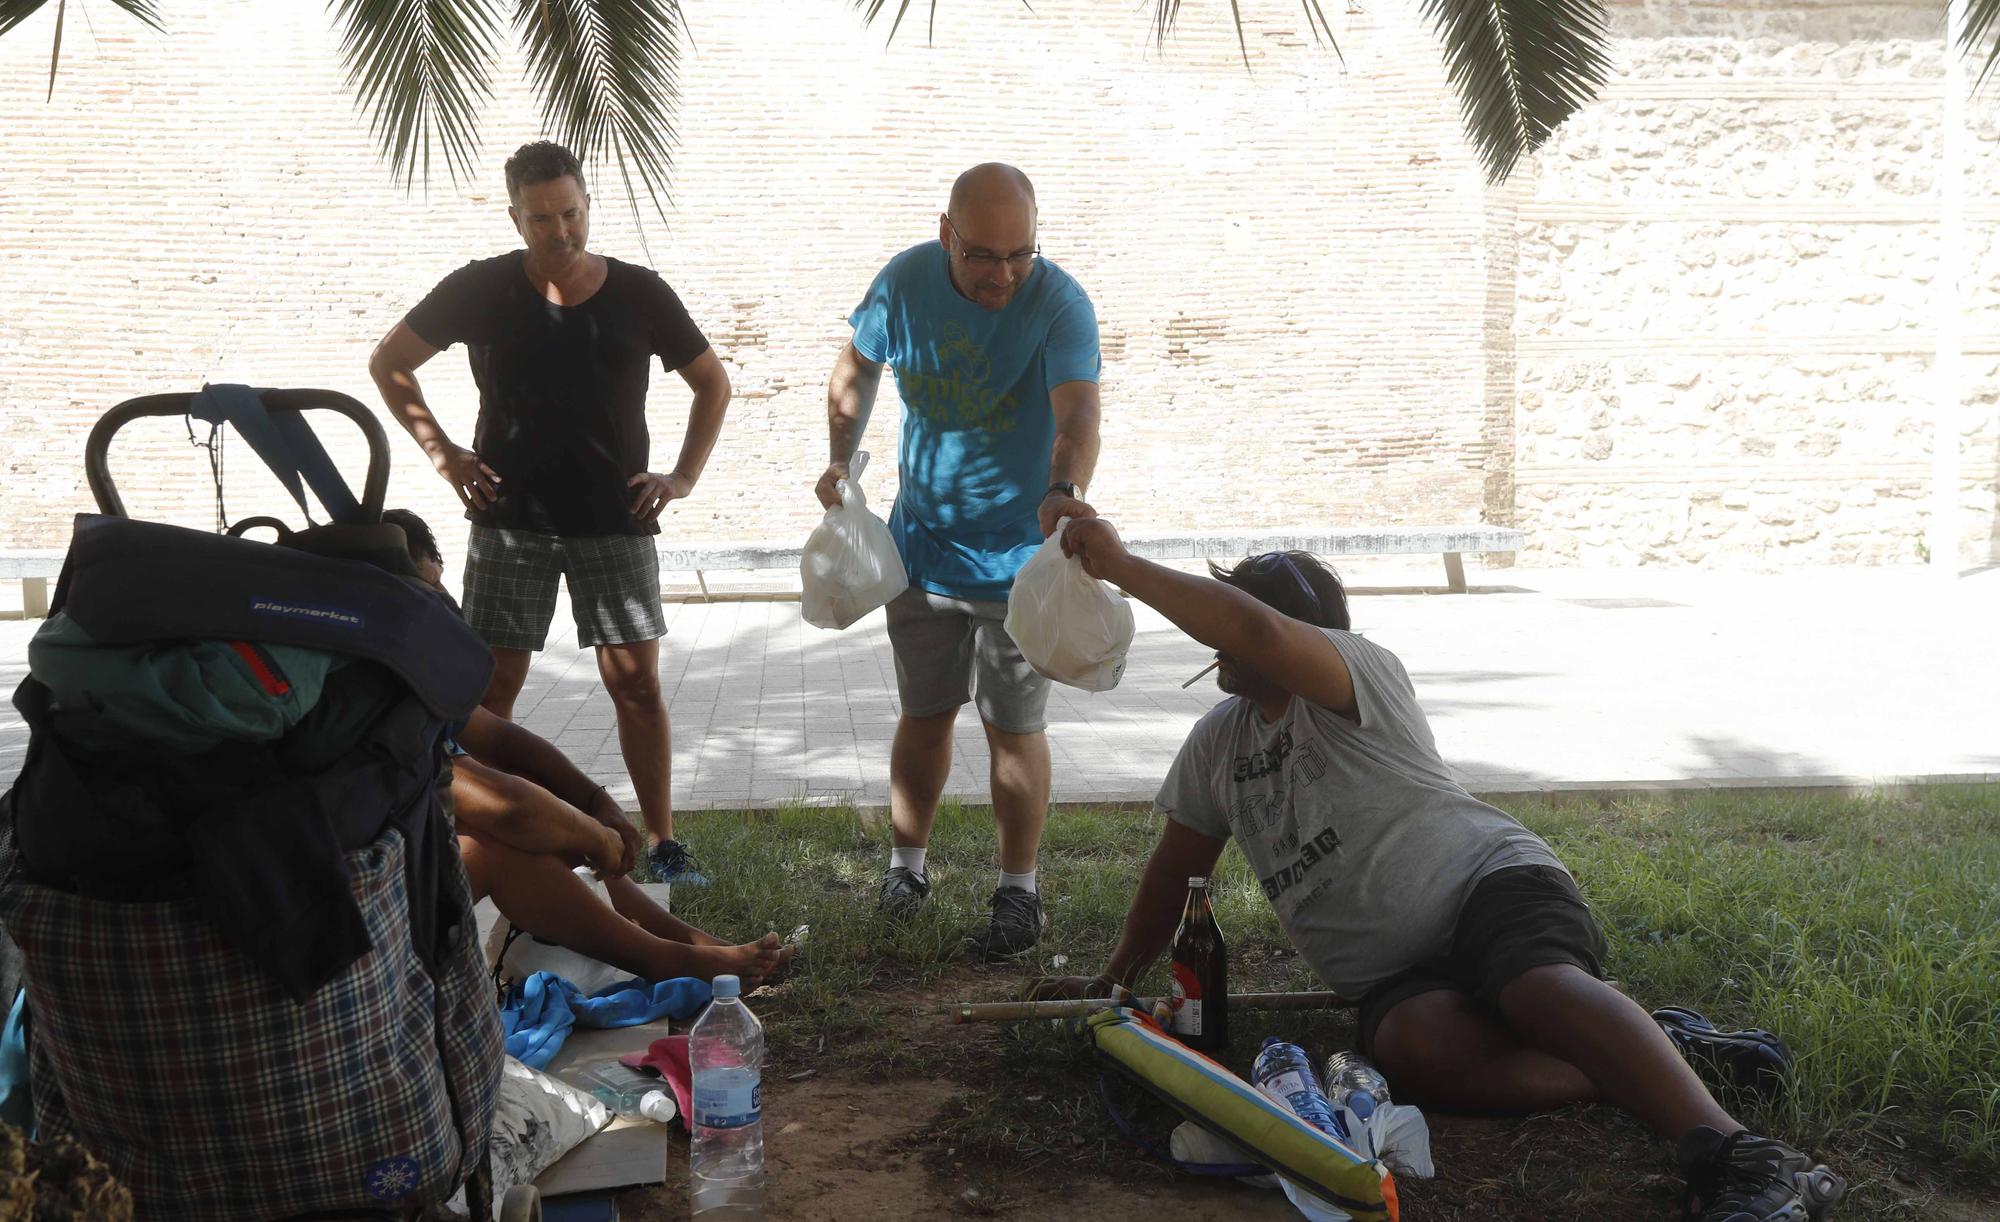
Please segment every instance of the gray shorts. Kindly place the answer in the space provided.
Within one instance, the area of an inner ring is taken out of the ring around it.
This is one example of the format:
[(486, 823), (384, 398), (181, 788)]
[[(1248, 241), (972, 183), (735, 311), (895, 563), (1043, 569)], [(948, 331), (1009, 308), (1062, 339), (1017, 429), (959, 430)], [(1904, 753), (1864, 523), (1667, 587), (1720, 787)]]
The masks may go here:
[(580, 645), (588, 646), (654, 641), (665, 634), (655, 537), (646, 536), (565, 537), (475, 525), (471, 526), (465, 570), (464, 609), (467, 621), (493, 648), (542, 650), (553, 617), (559, 578), (567, 583)]
[(1010, 733), (1034, 733), (1045, 729), (1050, 682), (1032, 669), (1004, 628), (1006, 602), (957, 599), (911, 586), (887, 605), (886, 616), (903, 715), (920, 717), (942, 713), (974, 699), (983, 722)]

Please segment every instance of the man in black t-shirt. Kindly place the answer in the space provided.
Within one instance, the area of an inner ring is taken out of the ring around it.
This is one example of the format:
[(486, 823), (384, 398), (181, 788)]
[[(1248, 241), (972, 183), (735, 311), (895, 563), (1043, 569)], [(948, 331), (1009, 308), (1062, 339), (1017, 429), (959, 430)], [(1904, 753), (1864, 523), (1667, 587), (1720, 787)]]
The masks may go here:
[[(526, 248), (464, 265), (441, 281), (375, 348), (369, 369), (388, 406), (465, 504), (472, 526), (465, 569), (465, 613), (492, 648), (497, 666), (483, 705), (509, 720), (533, 653), (544, 646), (560, 578), (567, 582), (580, 644), (595, 647), (601, 678), (613, 700), (621, 749), (662, 875), (693, 881), (685, 850), (673, 836), (670, 727), (658, 677), (658, 639), (664, 632), (654, 536), (665, 505), (690, 494), (717, 438), (731, 393), (726, 370), (671, 288), (650, 269), (587, 252), (589, 202), (580, 165), (568, 149), (547, 141), (525, 145), (505, 164), (511, 218)], [(472, 449), (453, 444), (425, 402), (414, 371), (443, 348), (464, 342), (481, 401)], [(651, 472), (645, 407), (652, 359), (679, 374), (695, 394), (679, 459), (668, 474)]]

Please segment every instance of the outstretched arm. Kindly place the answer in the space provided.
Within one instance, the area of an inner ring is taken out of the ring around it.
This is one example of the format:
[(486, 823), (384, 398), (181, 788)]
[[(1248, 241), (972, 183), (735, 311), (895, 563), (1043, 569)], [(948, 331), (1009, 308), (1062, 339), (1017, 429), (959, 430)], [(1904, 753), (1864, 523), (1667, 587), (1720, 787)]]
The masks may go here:
[(1184, 573), (1129, 555), (1112, 524), (1100, 517), (1072, 524), (1062, 537), (1065, 554), (1081, 557), (1087, 573), (1116, 585), (1162, 613), (1184, 632), (1285, 691), (1355, 721), (1359, 717), (1351, 674), (1339, 650), (1318, 627), (1282, 614), (1251, 596), (1212, 578)]
[(1189, 877), (1210, 875), (1226, 842), (1193, 830), (1169, 818), (1144, 869), (1118, 941), (1102, 974), (1097, 977), (1048, 977), (1029, 983), (1028, 996), (1039, 999), (1109, 995), (1113, 985), (1131, 989), (1145, 969), (1166, 949), (1176, 929), (1182, 911)]
[(1050, 484), (1072, 483), (1077, 491), (1074, 498), (1053, 490), (1044, 497), (1038, 509), (1038, 521), (1044, 538), (1053, 533), (1061, 517), (1082, 518), (1096, 516), (1096, 511), (1083, 499), (1099, 455), (1101, 407), (1098, 383), (1088, 381), (1072, 381), (1056, 386), (1049, 394), (1056, 427), (1050, 466)]
[(864, 358), (850, 341), (843, 347), (829, 381), (827, 399), (830, 464), (816, 485), (816, 493), (823, 506), (831, 509), (841, 503), (835, 485), (849, 475), (849, 465), (862, 437), (878, 391), (884, 364)]

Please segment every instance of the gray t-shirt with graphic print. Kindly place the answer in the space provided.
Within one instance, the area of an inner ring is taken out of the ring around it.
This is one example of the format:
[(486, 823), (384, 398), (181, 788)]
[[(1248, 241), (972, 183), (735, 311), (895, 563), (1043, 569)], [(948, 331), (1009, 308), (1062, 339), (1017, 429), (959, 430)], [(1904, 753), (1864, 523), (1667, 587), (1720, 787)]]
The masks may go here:
[(1544, 842), (1502, 811), (1471, 797), (1451, 778), (1403, 666), (1393, 653), (1349, 632), (1326, 629), (1352, 673), (1360, 724), (1295, 697), (1277, 723), (1267, 723), (1249, 699), (1232, 697), (1202, 717), (1185, 741), (1155, 801), (1158, 811), (1201, 834), (1237, 840), (1293, 944), (1330, 988), (1356, 1000), (1394, 973), (1447, 952), (1460, 908), (1476, 881), (1495, 871), (1519, 865), (1562, 865)]

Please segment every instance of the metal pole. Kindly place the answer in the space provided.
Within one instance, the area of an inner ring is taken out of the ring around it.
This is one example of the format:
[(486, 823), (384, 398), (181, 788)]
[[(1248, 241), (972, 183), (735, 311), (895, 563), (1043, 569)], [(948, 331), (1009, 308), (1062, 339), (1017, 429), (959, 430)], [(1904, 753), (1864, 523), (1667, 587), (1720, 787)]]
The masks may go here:
[[(955, 1024), (985, 1021), (1008, 1022), (1085, 1016), (1125, 1003), (1144, 1013), (1152, 1013), (1160, 998), (1133, 998), (1128, 995), (1121, 1000), (1106, 998), (1099, 999), (960, 1003), (945, 1007)], [(1301, 992), (1234, 994), (1228, 999), (1231, 1010), (1260, 1011), (1303, 1010), (1352, 1008), (1356, 1003), (1332, 992)]]
[(1963, 420), (1964, 386), (1962, 356), (1966, 271), (1970, 256), (1965, 225), (1964, 171), (1967, 153), (1965, 52), (1961, 45), (1967, 19), (1967, 0), (1948, 0), (1944, 47), (1940, 237), (1939, 261), (1933, 287), (1936, 295), (1936, 349), (1933, 368), (1935, 404), (1931, 500), (1926, 543), (1931, 571), (1942, 576), (1954, 576), (1959, 569), (1961, 532), (1959, 443)]

